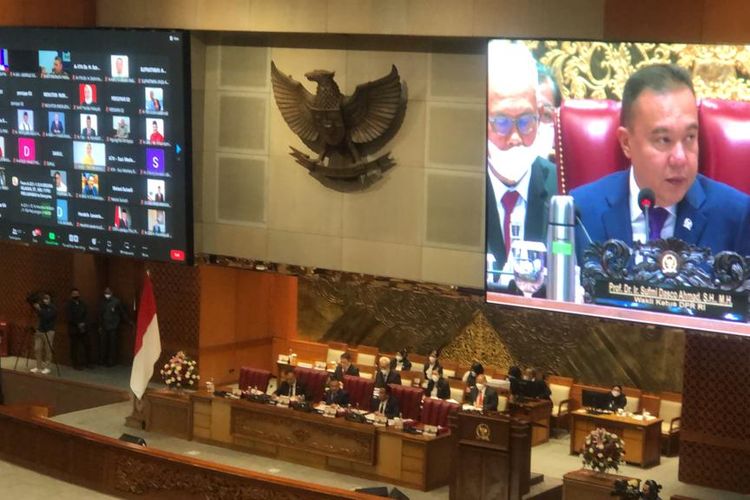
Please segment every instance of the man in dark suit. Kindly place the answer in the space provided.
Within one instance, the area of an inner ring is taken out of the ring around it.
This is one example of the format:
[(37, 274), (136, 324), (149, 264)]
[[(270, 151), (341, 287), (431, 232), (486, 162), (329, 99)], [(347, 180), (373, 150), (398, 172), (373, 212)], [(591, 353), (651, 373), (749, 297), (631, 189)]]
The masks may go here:
[(378, 389), (378, 397), (372, 400), (371, 408), (371, 412), (383, 414), (387, 419), (392, 419), (400, 415), (399, 404), (398, 400), (392, 395), (392, 390), (390, 386), (386, 386)]
[(87, 115), (85, 121), (85, 126), (81, 130), (81, 135), (86, 138), (91, 138), (96, 136), (96, 130), (92, 126), (92, 120), (90, 115)]
[(425, 391), (425, 397), (430, 397), (442, 399), (449, 399), (451, 395), (450, 390), (450, 386), (447, 380), (443, 376), (443, 371), (441, 366), (437, 370), (433, 369)]
[(400, 374), (396, 371), (391, 369), (391, 360), (387, 357), (384, 356), (379, 359), (379, 369), (375, 377), (374, 386), (376, 388), (384, 387), (389, 384), (394, 384), (401, 385), (401, 379)]
[(306, 399), (308, 393), (304, 385), (295, 379), (296, 378), (293, 367), (283, 367), (281, 375), (283, 380), (274, 393), (275, 396), (286, 396), (292, 398), (302, 399), (302, 400)]
[(341, 382), (333, 377), (329, 382), (329, 387), (325, 394), (324, 401), (326, 405), (337, 405), (345, 408), (349, 403), (349, 394), (341, 388)]
[[(625, 84), (617, 136), (623, 152), (631, 161), (631, 168), (610, 175), (571, 191), (584, 223), (593, 241), (601, 242), (614, 238), (628, 243), (673, 237), (701, 247), (709, 247), (713, 253), (729, 249), (744, 255), (750, 254), (750, 196), (698, 173), (698, 142), (699, 126), (697, 105), (690, 75), (683, 69), (674, 65), (659, 64), (645, 67), (634, 73)], [(651, 208), (648, 227), (638, 204), (638, 192), (644, 188), (653, 189), (655, 196), (655, 206)], [(578, 262), (583, 263), (583, 254), (588, 241), (579, 225), (576, 236)]]
[(333, 375), (333, 378), (340, 381), (343, 381), (345, 375), (355, 376), (359, 376), (359, 369), (351, 363), (351, 355), (347, 352), (345, 352), (340, 355), (340, 363), (337, 365)]
[(468, 395), (468, 402), (483, 411), (497, 411), (499, 399), (496, 390), (486, 385), (486, 378), (484, 374), (477, 376), (475, 387), (472, 387)]
[(489, 47), (487, 157), (487, 281), (488, 289), (507, 292), (512, 274), (507, 263), (512, 241), (519, 240), (545, 242), (547, 226), (547, 208), (549, 197), (557, 193), (557, 177), (555, 165), (537, 155), (538, 149), (535, 145), (539, 123), (539, 108), (537, 104), (538, 75), (535, 61), (525, 45), (503, 41), (492, 41)]

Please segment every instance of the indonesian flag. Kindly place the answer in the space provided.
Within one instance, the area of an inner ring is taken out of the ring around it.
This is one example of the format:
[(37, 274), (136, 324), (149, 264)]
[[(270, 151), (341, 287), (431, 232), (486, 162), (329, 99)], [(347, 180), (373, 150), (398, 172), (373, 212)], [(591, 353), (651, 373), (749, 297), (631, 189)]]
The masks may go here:
[(161, 347), (155, 299), (149, 273), (145, 278), (138, 311), (134, 355), (131, 374), (130, 386), (137, 398), (141, 399), (153, 374), (155, 364), (161, 353)]

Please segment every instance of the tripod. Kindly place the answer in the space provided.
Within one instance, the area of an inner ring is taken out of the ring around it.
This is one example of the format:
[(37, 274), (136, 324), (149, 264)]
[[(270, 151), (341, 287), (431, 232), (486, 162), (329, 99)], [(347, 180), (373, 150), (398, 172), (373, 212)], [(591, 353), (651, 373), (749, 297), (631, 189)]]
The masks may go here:
[[(37, 330), (32, 326), (25, 331), (24, 348), (24, 355), (26, 359), (25, 367), (28, 369), (29, 361), (29, 356), (32, 350), (33, 350), (34, 336)], [(56, 360), (55, 352), (46, 331), (41, 333), (48, 348), (51, 356), (51, 362), (55, 365), (58, 377), (61, 377), (61, 372), (59, 364)], [(14, 370), (18, 370), (17, 369), (19, 359), (17, 355), (14, 366)], [(32, 320), (36, 314), (34, 309), (32, 309)]]

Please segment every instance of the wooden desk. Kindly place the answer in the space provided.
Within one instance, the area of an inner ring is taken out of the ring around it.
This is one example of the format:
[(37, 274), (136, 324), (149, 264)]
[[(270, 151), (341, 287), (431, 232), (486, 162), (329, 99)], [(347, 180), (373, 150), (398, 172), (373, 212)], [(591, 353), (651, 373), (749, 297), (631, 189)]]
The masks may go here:
[(660, 464), (660, 456), (661, 419), (656, 418), (651, 420), (638, 420), (632, 417), (609, 414), (598, 415), (588, 414), (583, 410), (577, 410), (570, 413), (571, 417), (570, 432), (570, 454), (578, 454), (582, 448), (586, 436), (593, 430), (597, 428), (604, 428), (608, 431), (616, 434), (625, 442), (625, 462), (646, 467)]
[(151, 432), (157, 432), (185, 439), (190, 439), (192, 434), (190, 399), (188, 393), (178, 393), (165, 389), (161, 390), (151, 390), (147, 392), (148, 398), (145, 399), (145, 430)]
[(552, 402), (548, 400), (534, 400), (521, 403), (509, 403), (510, 414), (515, 418), (526, 420), (532, 423), (531, 432), (531, 446), (535, 446), (549, 441), (551, 421)]
[(634, 478), (612, 474), (595, 472), (590, 470), (582, 469), (564, 474), (563, 480), (563, 498), (579, 500), (608, 500), (613, 498), (610, 493), (614, 490), (614, 484), (616, 480), (624, 480), (628, 481)]
[(316, 413), (306, 413), (284, 408), (252, 402), (214, 397), (204, 392), (191, 394), (192, 435), (196, 440), (223, 445), (313, 467), (390, 482), (426, 491), (449, 483), (452, 459), (453, 441), (450, 434), (431, 437), (346, 421), (342, 418), (330, 419)]

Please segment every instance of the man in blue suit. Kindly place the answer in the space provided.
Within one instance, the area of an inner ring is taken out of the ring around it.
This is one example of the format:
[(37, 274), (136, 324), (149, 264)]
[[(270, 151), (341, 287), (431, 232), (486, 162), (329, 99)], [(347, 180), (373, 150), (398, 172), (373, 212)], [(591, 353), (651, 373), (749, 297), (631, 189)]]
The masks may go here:
[[(700, 247), (708, 247), (714, 253), (729, 249), (744, 255), (750, 254), (750, 196), (731, 187), (698, 174), (698, 112), (692, 82), (688, 73), (676, 65), (659, 64), (645, 67), (634, 73), (626, 82), (623, 94), (618, 139), (624, 153), (631, 161), (631, 169), (612, 174), (571, 191), (583, 222), (593, 241), (600, 242), (615, 238), (628, 243), (675, 237)], [(656, 204), (650, 210), (649, 229), (638, 203), (638, 192), (645, 188), (653, 189)], [(578, 262), (583, 264), (583, 252), (588, 245), (588, 240), (579, 226), (576, 235)]]

